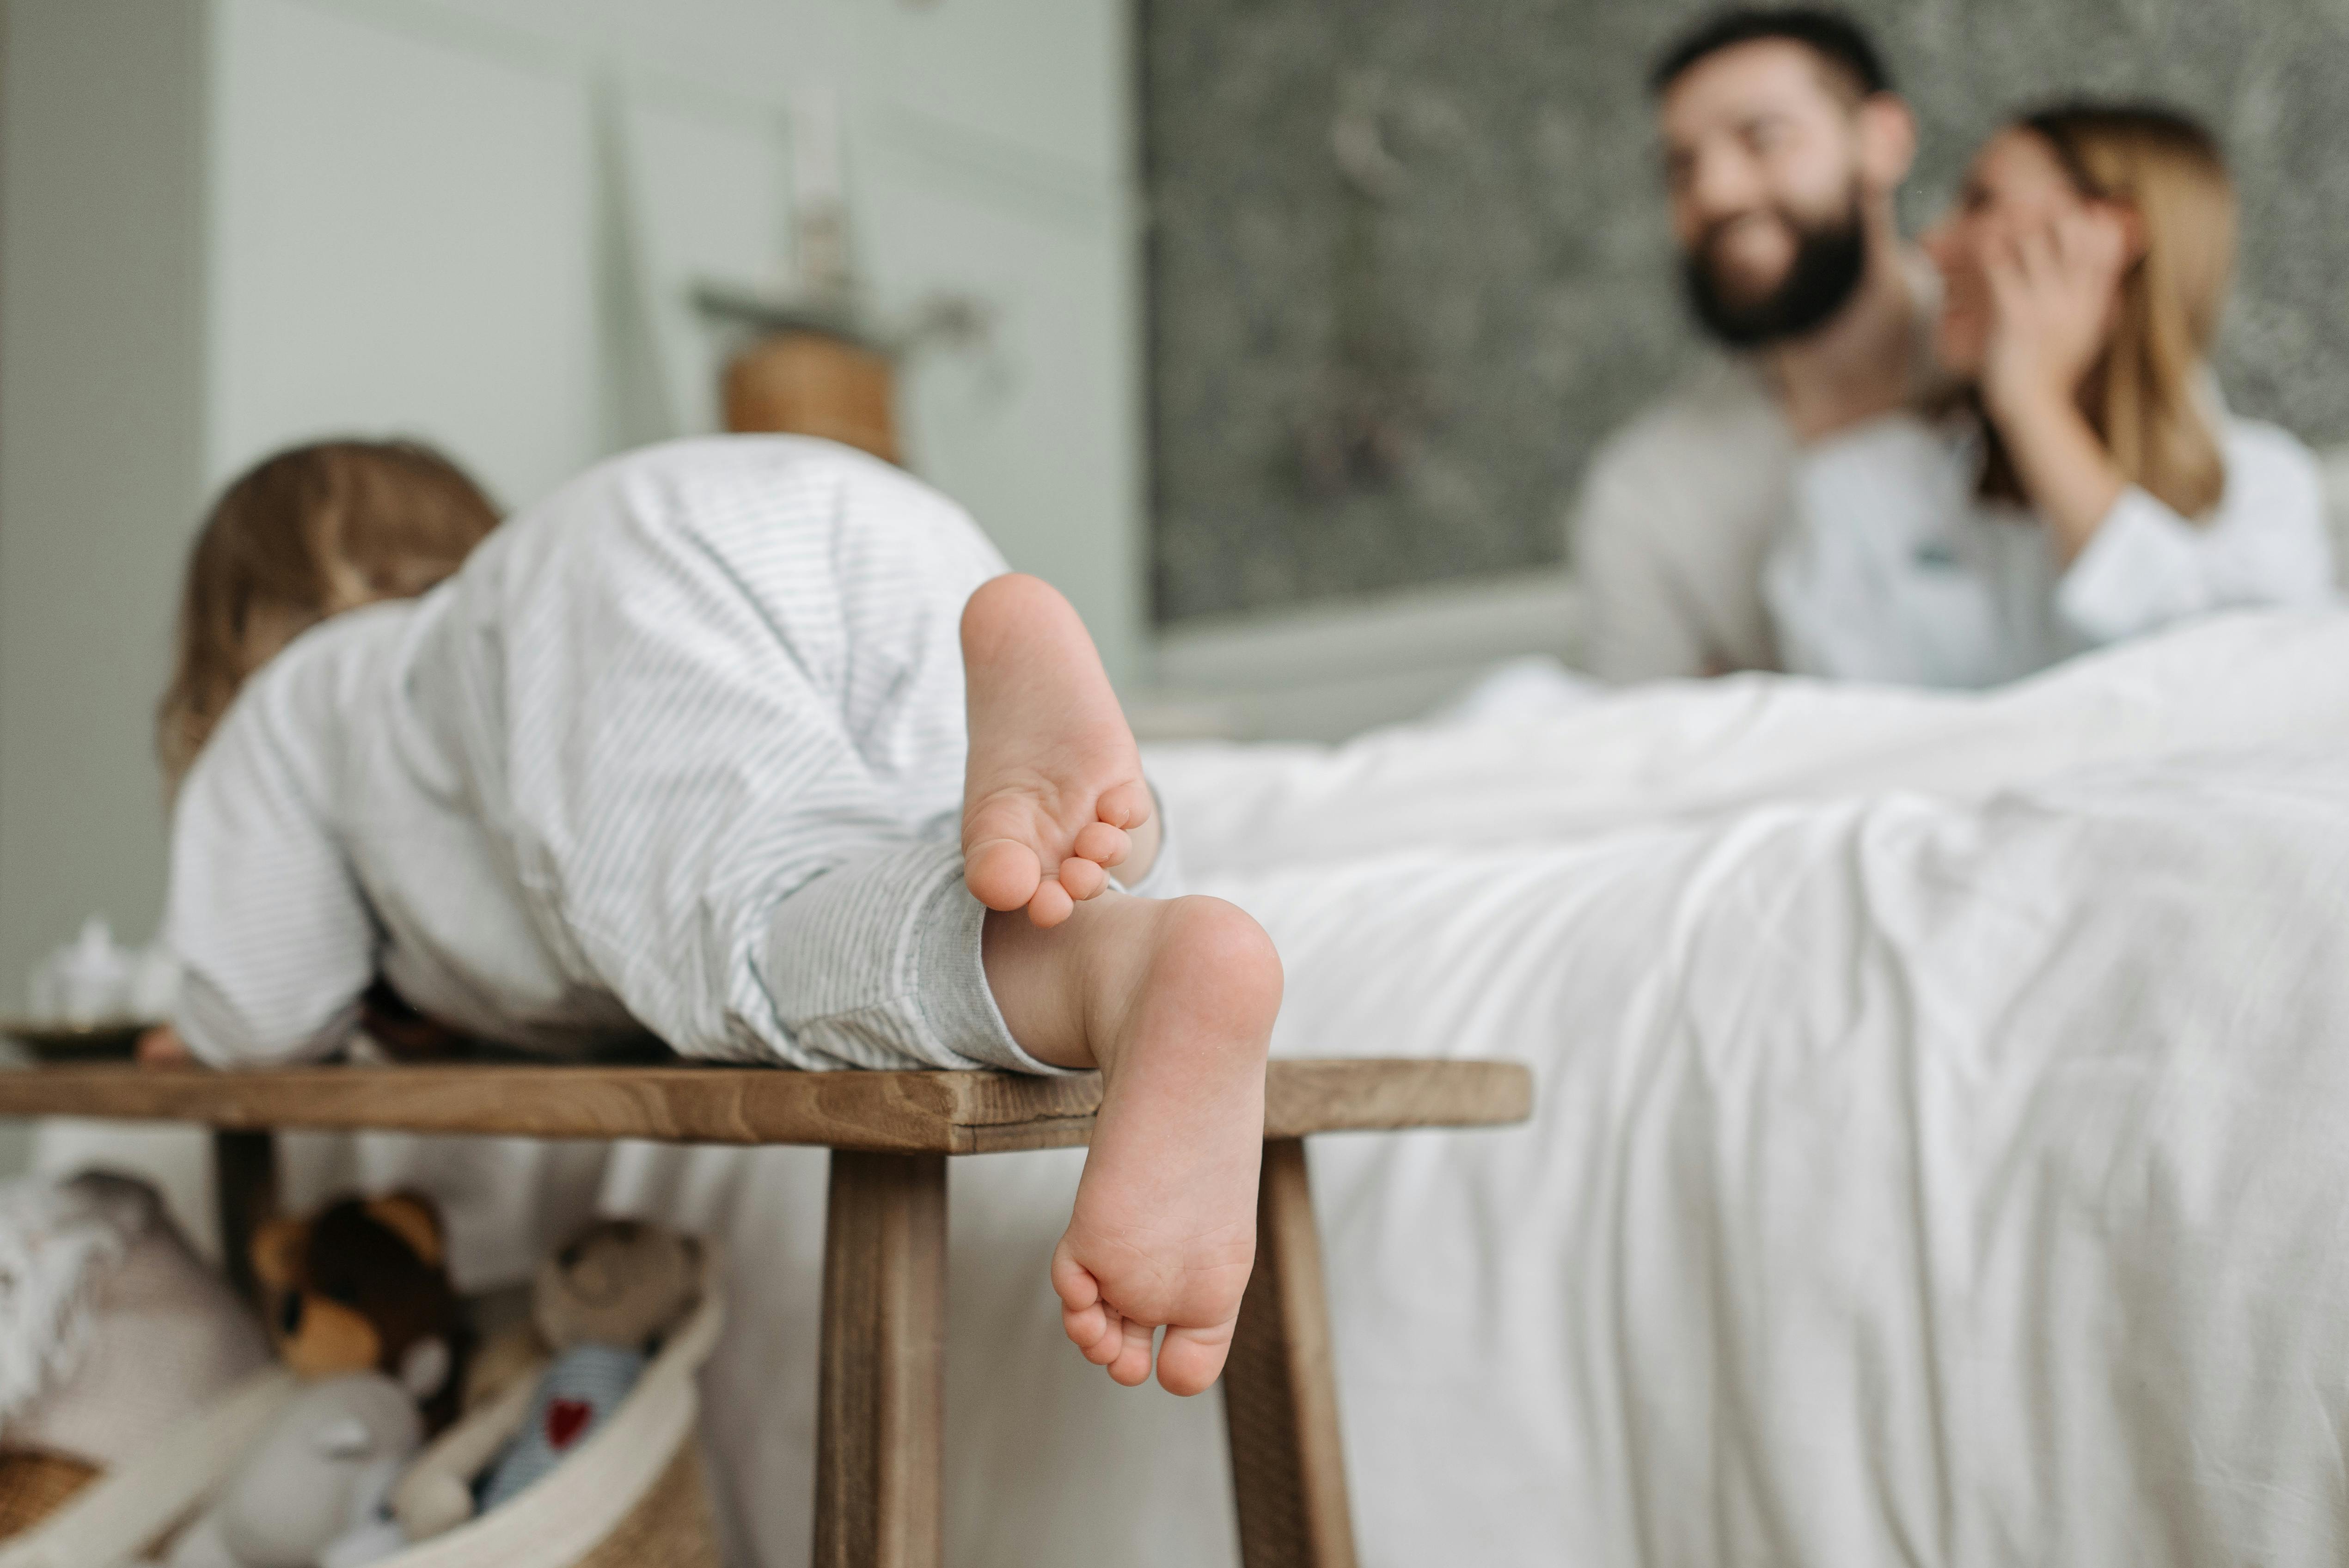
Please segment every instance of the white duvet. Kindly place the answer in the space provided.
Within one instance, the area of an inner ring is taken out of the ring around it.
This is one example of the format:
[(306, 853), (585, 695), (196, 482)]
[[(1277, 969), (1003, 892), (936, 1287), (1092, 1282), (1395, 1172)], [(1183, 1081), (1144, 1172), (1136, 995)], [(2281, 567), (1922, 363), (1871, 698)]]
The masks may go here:
[[(1280, 1054), (1509, 1057), (1536, 1068), (1536, 1119), (1512, 1131), (1336, 1137), (1313, 1145), (1361, 1556), (1367, 1564), (2306, 1563), (2349, 1558), (2349, 617), (2246, 616), (2207, 623), (1988, 697), (1925, 696), (1759, 679), (1662, 689), (1475, 726), (1388, 732), (1341, 748), (1212, 748), (1154, 755), (1151, 766), (1198, 883), (1251, 908), (1278, 941), (1288, 973)], [(1042, 1269), (1075, 1181), (1076, 1155), (959, 1161), (953, 1171), (948, 1558), (958, 1564), (1228, 1563), (1235, 1558), (1217, 1404), (1117, 1390), (1064, 1346)], [(740, 1309), (709, 1375), (713, 1439), (746, 1563), (803, 1563), (808, 1539), (823, 1158), (806, 1151), (621, 1150), (593, 1177), (573, 1152), (554, 1201), (555, 1158), (504, 1145), (505, 1174), (472, 1178), (481, 1258), (511, 1253), (511, 1231), (585, 1199), (716, 1229), (729, 1240)], [(371, 1174), (426, 1165), (415, 1140), (362, 1140)]]

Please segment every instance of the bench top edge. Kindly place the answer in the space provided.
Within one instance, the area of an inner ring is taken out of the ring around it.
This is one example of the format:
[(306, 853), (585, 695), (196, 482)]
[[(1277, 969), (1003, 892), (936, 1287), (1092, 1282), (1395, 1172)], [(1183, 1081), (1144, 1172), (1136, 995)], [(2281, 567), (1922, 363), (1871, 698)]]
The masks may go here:
[[(471, 1064), (326, 1065), (222, 1070), (92, 1064), (0, 1070), (0, 1117), (54, 1116), (191, 1122), (230, 1129), (311, 1128), (731, 1143), (794, 1143), (950, 1153), (1007, 1144), (1006, 1136), (1027, 1125), (1064, 1127), (1097, 1110), (1101, 1088), (1096, 1074), (1036, 1077), (978, 1070), (795, 1072), (766, 1067), (691, 1063), (617, 1066)], [(1330, 1130), (1498, 1125), (1524, 1119), (1530, 1110), (1531, 1072), (1520, 1063), (1412, 1058), (1276, 1059), (1267, 1074), (1267, 1137), (1293, 1137)]]

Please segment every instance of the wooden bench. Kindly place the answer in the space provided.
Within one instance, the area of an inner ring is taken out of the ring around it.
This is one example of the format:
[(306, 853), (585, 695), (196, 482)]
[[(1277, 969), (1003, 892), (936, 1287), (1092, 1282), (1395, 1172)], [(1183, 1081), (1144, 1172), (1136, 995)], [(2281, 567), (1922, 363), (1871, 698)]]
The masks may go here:
[[(823, 1289), (814, 1563), (820, 1568), (937, 1568), (942, 1557), (943, 1396), (947, 1156), (1085, 1145), (1101, 1094), (1097, 1077), (1026, 1078), (986, 1072), (790, 1072), (759, 1068), (457, 1065), (307, 1068), (227, 1072), (107, 1065), (0, 1071), (0, 1117), (67, 1116), (191, 1122), (213, 1129), (223, 1249), (241, 1286), (252, 1291), (243, 1242), (275, 1205), (274, 1130), (297, 1129), (820, 1146), (832, 1150)], [(1313, 1133), (1510, 1124), (1530, 1114), (1531, 1075), (1517, 1064), (1399, 1060), (1276, 1061), (1268, 1070), (1257, 1259), (1223, 1384), (1244, 1564), (1336, 1568), (1355, 1562), (1319, 1252), (1301, 1140)]]

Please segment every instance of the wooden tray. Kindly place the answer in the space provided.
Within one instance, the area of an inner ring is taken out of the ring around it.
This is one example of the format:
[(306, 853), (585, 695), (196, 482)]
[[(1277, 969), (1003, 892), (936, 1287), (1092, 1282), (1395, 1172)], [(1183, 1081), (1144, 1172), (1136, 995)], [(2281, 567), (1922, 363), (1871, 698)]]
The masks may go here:
[(39, 1061), (59, 1063), (132, 1059), (139, 1037), (156, 1026), (151, 1021), (117, 1020), (83, 1026), (0, 1019), (0, 1034), (21, 1046)]

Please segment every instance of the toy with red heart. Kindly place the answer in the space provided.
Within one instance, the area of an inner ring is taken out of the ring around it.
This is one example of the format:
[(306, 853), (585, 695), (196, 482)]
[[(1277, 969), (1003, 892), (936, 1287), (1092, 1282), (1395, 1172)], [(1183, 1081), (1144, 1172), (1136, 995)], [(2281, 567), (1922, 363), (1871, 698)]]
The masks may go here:
[(598, 1412), (597, 1406), (590, 1401), (568, 1397), (551, 1398), (546, 1404), (543, 1429), (548, 1445), (559, 1452), (567, 1451)]
[(542, 1348), (537, 1356), (428, 1449), (402, 1478), (394, 1495), (394, 1511), (409, 1541), (426, 1540), (471, 1518), (476, 1511), (475, 1479), (486, 1470), (477, 1499), (480, 1511), (494, 1508), (541, 1478), (585, 1443), (625, 1399), (664, 1336), (676, 1326), (698, 1298), (701, 1251), (692, 1239), (631, 1221), (601, 1221), (591, 1226), (542, 1266), (533, 1284), (533, 1320)]

